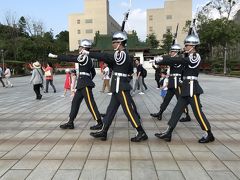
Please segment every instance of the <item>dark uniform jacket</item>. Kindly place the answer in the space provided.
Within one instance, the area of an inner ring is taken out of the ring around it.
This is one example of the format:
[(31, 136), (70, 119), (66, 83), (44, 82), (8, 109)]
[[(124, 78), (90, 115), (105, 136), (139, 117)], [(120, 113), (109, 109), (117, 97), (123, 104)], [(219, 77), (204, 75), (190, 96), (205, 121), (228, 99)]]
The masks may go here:
[[(164, 56), (162, 61), (156, 64), (163, 65), (168, 65), (173, 66), (176, 64), (181, 64), (184, 66), (183, 69), (183, 82), (181, 86), (181, 96), (190, 96), (190, 80), (185, 78), (188, 76), (193, 76), (198, 77), (200, 64), (201, 59), (198, 53), (193, 53), (195, 54), (192, 54), (187, 57), (176, 57)], [(203, 93), (203, 91), (197, 80), (193, 80), (193, 94), (197, 94), (198, 95)], [(197, 59), (198, 56), (198, 61)]]
[[(183, 68), (185, 67), (181, 64), (173, 64), (175, 65), (170, 65), (170, 75), (168, 79), (169, 79), (168, 84), (168, 89), (176, 88), (175, 87), (175, 83), (174, 85), (175, 81), (174, 83), (175, 80), (174, 79), (175, 77), (171, 74), (182, 74), (183, 72)], [(182, 78), (181, 76), (177, 76), (177, 87), (181, 85), (180, 82), (181, 78)]]
[[(111, 92), (116, 92), (116, 85), (117, 77), (113, 74), (115, 73), (121, 73), (126, 74), (128, 75), (133, 73), (133, 63), (129, 56), (127, 51), (125, 49), (122, 53), (126, 55), (123, 55), (118, 64), (117, 61), (116, 62), (114, 55), (116, 52), (114, 54), (102, 53), (94, 52), (90, 52), (89, 55), (92, 58), (96, 58), (94, 59), (102, 60), (106, 63), (112, 68), (113, 72), (112, 80), (111, 81)], [(129, 77), (120, 77), (119, 92), (122, 90), (126, 90), (128, 91), (132, 89), (131, 85), (129, 83), (130, 80)], [(120, 58), (120, 52), (118, 55), (119, 55)]]
[(69, 55), (71, 56), (60, 55), (59, 57), (58, 55), (58, 60), (63, 61), (65, 61), (79, 63), (79, 73), (82, 72), (88, 73), (92, 76), (83, 75), (79, 75), (79, 77), (77, 81), (77, 84), (76, 89), (81, 89), (87, 87), (95, 87), (95, 85), (93, 81), (92, 80), (96, 74), (93, 64), (93, 63), (90, 57), (84, 61), (83, 62), (79, 62), (78, 59), (79, 56)]

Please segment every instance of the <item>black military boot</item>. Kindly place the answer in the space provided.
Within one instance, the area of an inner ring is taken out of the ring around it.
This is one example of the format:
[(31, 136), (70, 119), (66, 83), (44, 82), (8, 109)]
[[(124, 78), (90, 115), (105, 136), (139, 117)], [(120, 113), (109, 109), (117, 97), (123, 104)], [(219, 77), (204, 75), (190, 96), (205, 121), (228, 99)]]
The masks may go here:
[(172, 141), (171, 140), (173, 129), (173, 128), (169, 126), (167, 130), (161, 133), (156, 133), (155, 136), (161, 139), (163, 139), (168, 142)]
[(90, 130), (98, 130), (102, 129), (103, 124), (102, 121), (102, 120), (97, 120), (97, 124), (95, 124), (95, 125), (90, 127)]
[(143, 141), (148, 139), (148, 137), (144, 130), (143, 131), (139, 131), (135, 137), (131, 138), (131, 141), (134, 142), (138, 142)]
[(215, 139), (211, 131), (208, 131), (206, 136), (204, 136), (197, 142), (202, 143), (206, 143), (213, 142)]
[(63, 129), (74, 129), (74, 124), (72, 120), (69, 120), (67, 123), (60, 125), (60, 128)]
[(184, 118), (182, 118), (178, 121), (182, 122), (186, 122), (191, 121), (191, 119), (189, 115), (190, 114), (186, 114), (186, 117)]
[(161, 108), (160, 111), (157, 113), (151, 113), (150, 115), (153, 117), (157, 117), (158, 120), (162, 120), (162, 116), (163, 110)]
[(89, 134), (95, 138), (99, 138), (103, 141), (106, 141), (107, 139), (107, 133), (108, 129), (104, 124), (103, 127), (100, 131), (94, 132), (92, 132)]

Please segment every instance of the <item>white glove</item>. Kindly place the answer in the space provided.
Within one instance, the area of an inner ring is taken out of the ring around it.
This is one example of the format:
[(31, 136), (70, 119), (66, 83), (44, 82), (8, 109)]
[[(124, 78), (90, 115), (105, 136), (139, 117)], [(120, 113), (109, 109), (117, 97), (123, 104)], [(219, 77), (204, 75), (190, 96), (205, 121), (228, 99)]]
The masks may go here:
[(155, 63), (155, 60), (151, 59), (150, 61), (149, 59), (149, 63)]
[(155, 62), (158, 63), (162, 61), (163, 59), (163, 57), (162, 56), (158, 56), (154, 58)]
[(80, 54), (83, 55), (89, 55), (89, 51), (82, 49), (84, 50), (81, 50)]
[(58, 56), (54, 54), (50, 53), (48, 55), (49, 58), (57, 58)]

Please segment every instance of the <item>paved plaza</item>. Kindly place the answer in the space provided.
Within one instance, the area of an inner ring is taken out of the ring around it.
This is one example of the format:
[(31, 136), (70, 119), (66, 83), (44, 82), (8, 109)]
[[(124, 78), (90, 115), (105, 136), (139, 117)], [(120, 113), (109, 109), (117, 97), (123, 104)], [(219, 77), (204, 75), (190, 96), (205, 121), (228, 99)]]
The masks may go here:
[[(199, 144), (198, 139), (202, 136), (202, 132), (191, 111), (190, 112), (193, 122), (179, 123), (173, 133), (172, 142), (166, 142), (155, 137), (154, 133), (163, 131), (166, 127), (176, 100), (173, 100), (163, 115), (163, 120), (159, 121), (150, 117), (150, 113), (157, 112), (162, 101), (154, 79), (154, 74), (149, 74), (146, 81), (149, 88), (144, 95), (135, 94), (134, 98), (141, 116), (144, 127), (150, 139), (139, 143), (130, 142), (130, 138), (136, 133), (120, 108), (109, 131), (107, 141), (101, 141), (91, 137), (89, 127), (95, 123), (84, 102), (83, 102), (76, 120), (74, 130), (60, 130), (59, 125), (67, 120), (71, 104), (71, 98), (69, 94), (64, 98), (60, 97), (63, 93), (64, 75), (56, 75), (54, 81), (58, 92), (54, 94), (50, 86), (49, 94), (44, 94), (41, 101), (35, 100), (35, 95), (29, 82), (30, 77), (11, 78), (14, 88), (0, 88), (0, 179), (15, 180), (27, 179), (36, 180), (58, 179), (67, 180), (156, 180), (206, 180), (210, 179), (217, 180), (236, 180), (240, 178), (240, 78), (234, 78), (214, 76), (201, 74), (199, 80), (205, 93), (201, 97), (201, 101), (204, 111), (212, 126), (212, 130), (216, 138), (216, 142), (205, 144)], [(98, 74), (94, 80), (96, 84), (94, 91), (94, 97), (101, 113), (105, 112), (111, 96), (99, 92), (102, 87), (102, 80)]]

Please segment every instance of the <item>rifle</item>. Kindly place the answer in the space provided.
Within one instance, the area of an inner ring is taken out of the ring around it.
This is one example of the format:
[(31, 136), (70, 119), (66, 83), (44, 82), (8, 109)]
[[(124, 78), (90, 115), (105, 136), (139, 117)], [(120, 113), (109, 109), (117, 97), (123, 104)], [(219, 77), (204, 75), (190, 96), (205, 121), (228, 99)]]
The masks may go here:
[(172, 44), (173, 46), (176, 42), (177, 37), (178, 29), (179, 24), (177, 24), (176, 31), (174, 35), (173, 41)]
[(128, 10), (125, 14), (125, 15), (124, 19), (122, 23), (121, 30), (123, 33), (125, 26), (125, 24), (128, 19), (129, 14), (130, 10)]
[(193, 19), (192, 23), (189, 29), (188, 34), (189, 35), (193, 34), (193, 30), (194, 31), (193, 29), (195, 28), (195, 23), (196, 19)]

